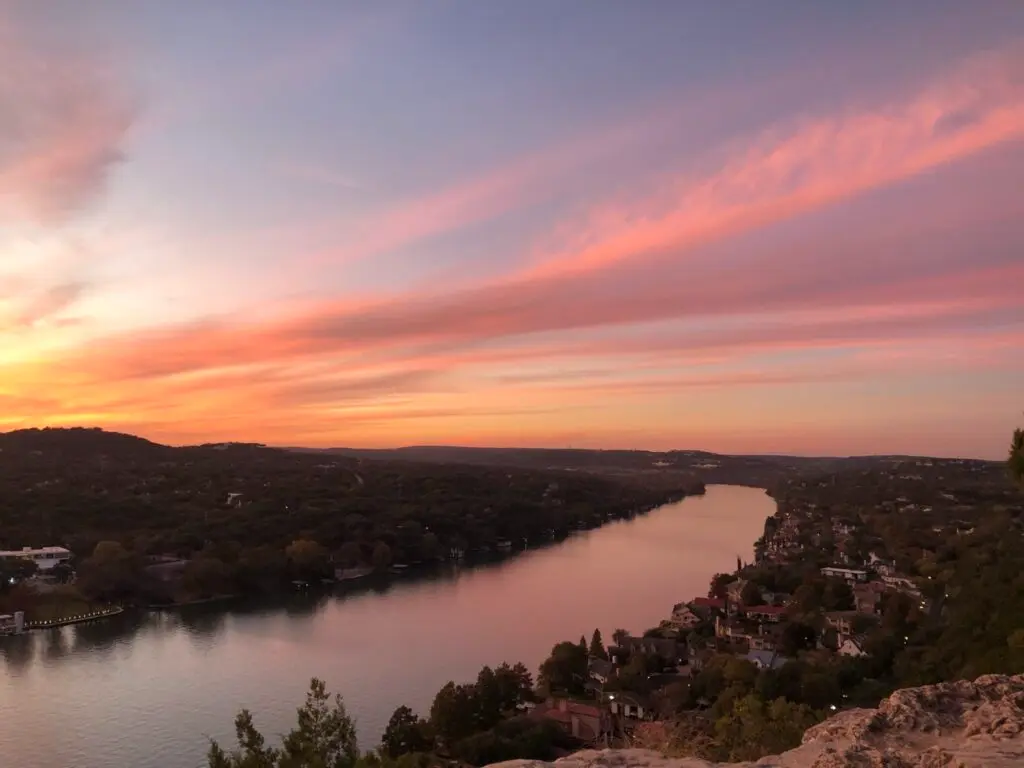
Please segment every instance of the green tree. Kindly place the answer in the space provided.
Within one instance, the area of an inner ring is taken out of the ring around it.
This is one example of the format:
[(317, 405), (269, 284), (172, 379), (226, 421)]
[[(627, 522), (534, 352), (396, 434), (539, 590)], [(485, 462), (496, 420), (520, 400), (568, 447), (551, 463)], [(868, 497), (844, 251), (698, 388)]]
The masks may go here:
[(1016, 629), (1007, 637), (1007, 643), (1010, 648), (1017, 651), (1024, 651), (1024, 629)]
[(358, 567), (362, 561), (362, 551), (358, 542), (354, 541), (346, 541), (341, 547), (339, 551), (339, 559), (343, 567), (348, 568)]
[(787, 622), (782, 628), (780, 635), (778, 649), (783, 656), (794, 658), (802, 651), (811, 649), (815, 646), (816, 634), (813, 628), (800, 622)]
[(502, 691), (495, 672), (488, 666), (484, 666), (479, 673), (476, 682), (477, 725), (481, 730), (489, 729), (502, 719), (503, 711)]
[(793, 595), (793, 604), (795, 604), (799, 613), (816, 613), (823, 609), (823, 599), (825, 588), (824, 580), (816, 579), (812, 581), (805, 582), (799, 586)]
[(475, 685), (457, 685), (453, 682), (448, 682), (436, 695), (430, 711), (430, 725), (434, 732), (445, 745), (450, 746), (475, 732), (477, 727), (477, 706)]
[(216, 741), (211, 741), (208, 756), (208, 768), (354, 768), (359, 756), (354, 723), (347, 713), (341, 697), (335, 695), (333, 703), (323, 681), (313, 678), (304, 705), (297, 710), (297, 725), (284, 739), (280, 748), (266, 746), (266, 738), (255, 728), (250, 711), (243, 709), (235, 719), (237, 747), (228, 754)]
[(804, 731), (819, 719), (808, 706), (778, 699), (768, 704), (753, 694), (734, 700), (728, 712), (716, 720), (714, 727), (718, 759), (732, 761), (752, 761), (771, 754), (778, 754), (799, 745)]
[(512, 666), (504, 663), (494, 670), (495, 679), (498, 687), (502, 712), (512, 712), (522, 705), (535, 699), (532, 676), (526, 666), (519, 662)]
[(570, 642), (563, 642), (554, 646), (550, 655), (541, 665), (539, 675), (539, 686), (548, 693), (582, 694), (588, 675), (588, 652), (584, 641), (583, 645)]
[(428, 530), (422, 537), (419, 547), (421, 557), (425, 560), (430, 561), (435, 560), (440, 556), (441, 548), (437, 535)]
[(606, 660), (608, 659), (607, 651), (604, 645), (600, 629), (595, 629), (589, 647), (589, 656), (596, 658)]
[(711, 582), (709, 589), (709, 597), (721, 599), (725, 599), (727, 595), (727, 588), (729, 584), (737, 580), (738, 576), (734, 574), (717, 573), (713, 576)]
[(293, 569), (294, 575), (298, 578), (313, 580), (325, 577), (328, 573), (328, 555), (327, 550), (314, 540), (308, 539), (297, 539), (286, 547), (285, 554)]
[(651, 691), (651, 684), (648, 676), (662, 669), (662, 660), (656, 656), (640, 652), (633, 652), (630, 657), (628, 662), (622, 667), (612, 685), (620, 689), (637, 693), (646, 694)]
[(386, 569), (391, 565), (392, 559), (392, 552), (390, 547), (383, 541), (378, 541), (375, 546), (372, 555), (372, 563), (374, 568), (380, 570)]
[(72, 579), (74, 575), (74, 570), (72, 566), (65, 562), (58, 562), (50, 571), (50, 576), (54, 578), (58, 583), (65, 584), (69, 583)]
[(430, 749), (431, 743), (427, 733), (428, 724), (416, 715), (408, 706), (399, 706), (392, 715), (382, 737), (380, 750), (382, 754), (394, 758), (407, 754), (426, 751)]
[(1008, 468), (1011, 476), (1017, 484), (1024, 488), (1024, 429), (1019, 428), (1014, 431), (1010, 447), (1008, 459)]
[(235, 725), (237, 748), (230, 753), (226, 752), (216, 741), (212, 739), (208, 752), (208, 768), (277, 768), (280, 764), (280, 751), (272, 747), (267, 747), (263, 735), (256, 729), (249, 711), (244, 709), (236, 716)]
[(359, 757), (355, 725), (347, 713), (340, 695), (334, 697), (333, 703), (323, 681), (313, 678), (304, 706), (298, 709), (298, 726), (284, 738), (281, 768), (352, 768)]
[(849, 584), (840, 579), (828, 579), (822, 595), (822, 604), (825, 610), (852, 610), (855, 606), (855, 599), (853, 591)]
[(743, 605), (748, 606), (757, 606), (763, 604), (763, 600), (760, 587), (751, 581), (747, 581), (743, 586), (741, 593), (741, 600)]
[(185, 568), (182, 574), (182, 585), (191, 598), (203, 599), (225, 594), (230, 590), (231, 571), (225, 563), (213, 556), (204, 554), (191, 560)]
[(79, 585), (82, 592), (88, 596), (111, 601), (126, 598), (134, 593), (141, 579), (142, 569), (139, 559), (131, 553), (118, 541), (100, 541), (95, 547), (92, 555), (83, 562), (79, 576)]
[(831, 705), (840, 704), (842, 692), (838, 682), (836, 671), (833, 667), (820, 666), (806, 667), (801, 680), (801, 690), (800, 701), (817, 710), (822, 710)]
[(35, 575), (37, 571), (37, 565), (33, 560), (22, 558), (1, 558), (0, 563), (0, 593), (5, 593), (16, 584)]
[(239, 589), (246, 592), (261, 594), (274, 592), (287, 580), (288, 562), (282, 551), (273, 547), (261, 546), (241, 551), (239, 555), (234, 576)]
[(723, 673), (725, 680), (728, 685), (738, 685), (749, 691), (753, 690), (754, 684), (758, 676), (758, 671), (756, 666), (751, 662), (743, 658), (735, 657), (726, 662), (723, 668)]

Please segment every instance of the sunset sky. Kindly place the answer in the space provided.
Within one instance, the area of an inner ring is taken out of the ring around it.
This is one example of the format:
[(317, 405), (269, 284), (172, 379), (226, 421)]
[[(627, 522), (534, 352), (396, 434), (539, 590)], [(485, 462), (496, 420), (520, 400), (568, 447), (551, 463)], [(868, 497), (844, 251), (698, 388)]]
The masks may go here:
[(438, 444), (604, 447), (827, 454), (906, 453), (1001, 458), (1024, 408), (1024, 2), (757, 2), (546, 0), (399, 2), (164, 2), (160, 0), (0, 1), (0, 431), (31, 426), (98, 425), (174, 444), (230, 440), (313, 446)]

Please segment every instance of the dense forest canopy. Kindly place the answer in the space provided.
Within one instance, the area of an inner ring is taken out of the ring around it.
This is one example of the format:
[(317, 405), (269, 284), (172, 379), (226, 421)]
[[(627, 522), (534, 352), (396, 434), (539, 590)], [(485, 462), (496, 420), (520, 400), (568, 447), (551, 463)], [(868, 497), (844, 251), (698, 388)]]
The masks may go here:
[[(126, 435), (87, 429), (24, 430), (0, 435), (0, 549), (62, 544), (78, 555), (79, 585), (91, 598), (119, 602), (155, 604), (270, 591), (293, 580), (314, 581), (333, 577), (337, 568), (385, 569), (392, 565), (430, 562), (455, 554), (506, 550), (561, 539), (575, 530), (593, 528), (609, 520), (631, 516), (703, 488), (693, 477), (672, 475), (655, 481), (571, 471), (366, 460), (318, 452), (294, 451), (247, 444), (227, 444), (173, 448)], [(189, 561), (184, 571), (167, 578), (176, 565), (153, 565), (153, 558)]]
[(138, 438), (91, 430), (36, 430), (0, 435), (0, 545), (15, 547), (62, 543), (84, 556), (100, 541), (117, 540), (131, 550), (186, 555), (201, 551), (208, 542), (236, 542), (246, 547), (271, 546), (282, 549), (297, 539), (313, 539), (333, 552), (349, 541), (368, 545), (385, 541), (396, 560), (417, 559), (429, 532), (444, 546), (454, 542), (467, 548), (567, 531), (662, 502), (696, 483), (654, 488), (586, 474), (384, 461), (373, 461), (236, 444), (183, 448), (160, 446)]

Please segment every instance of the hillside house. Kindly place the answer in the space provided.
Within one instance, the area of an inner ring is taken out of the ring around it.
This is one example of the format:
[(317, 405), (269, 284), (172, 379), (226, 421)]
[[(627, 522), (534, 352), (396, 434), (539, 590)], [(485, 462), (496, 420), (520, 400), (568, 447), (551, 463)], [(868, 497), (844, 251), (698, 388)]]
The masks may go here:
[(686, 663), (687, 655), (687, 647), (685, 643), (673, 639), (657, 637), (641, 637), (625, 636), (616, 650), (624, 651), (630, 654), (637, 653), (642, 653), (660, 658), (668, 666), (676, 666)]
[(708, 597), (696, 597), (687, 604), (692, 609), (699, 612), (706, 611), (724, 611), (726, 607), (726, 602), (724, 598)]
[(608, 703), (610, 711), (614, 715), (632, 720), (654, 720), (654, 707), (644, 698), (633, 693), (618, 692), (608, 696)]
[(884, 589), (884, 585), (879, 582), (867, 582), (869, 583), (856, 585), (853, 590), (856, 610), (861, 613), (872, 615), (879, 615), (881, 604), (881, 599)]
[(777, 647), (775, 636), (767, 634), (754, 635), (749, 637), (749, 649), (760, 651), (775, 651)]
[(760, 670), (773, 670), (778, 669), (787, 663), (789, 659), (779, 655), (776, 651), (752, 650), (746, 654), (745, 658), (756, 666)]
[(726, 593), (728, 602), (735, 605), (740, 605), (742, 602), (742, 593), (744, 588), (747, 584), (748, 580), (740, 578), (726, 585)]
[(743, 611), (748, 618), (760, 621), (775, 623), (781, 622), (785, 617), (787, 609), (785, 606), (761, 605), (763, 606), (753, 606), (745, 608)]
[(688, 629), (700, 624), (703, 620), (694, 610), (684, 603), (681, 603), (674, 606), (671, 617), (668, 621), (669, 626), (678, 629)]
[(863, 645), (864, 641), (862, 637), (846, 637), (840, 645), (837, 652), (841, 655), (849, 657), (860, 657), (868, 655), (864, 649)]
[(10, 560), (17, 559), (33, 561), (40, 572), (48, 571), (60, 564), (68, 562), (73, 555), (67, 548), (56, 546), (47, 546), (38, 549), (29, 547), (25, 547), (19, 550), (0, 551), (0, 559)]
[(774, 626), (768, 627), (759, 624), (755, 627), (748, 622), (734, 619), (724, 619), (718, 618), (716, 622), (716, 634), (717, 638), (739, 643), (748, 650), (773, 650), (776, 646), (776, 636), (774, 631)]
[(606, 684), (610, 680), (616, 675), (616, 668), (613, 662), (604, 659), (596, 658), (591, 658), (588, 663), (588, 671), (591, 679), (602, 685)]
[(911, 579), (905, 576), (893, 574), (881, 577), (883, 582), (887, 587), (914, 597), (920, 597), (920, 591)]
[(868, 578), (868, 574), (866, 570), (832, 566), (828, 566), (820, 569), (820, 571), (824, 576), (843, 579), (850, 583), (866, 582)]
[(573, 701), (563, 698), (552, 698), (532, 709), (529, 716), (536, 719), (542, 718), (556, 722), (562, 729), (577, 739), (591, 745), (606, 743), (612, 731), (612, 723), (610, 714), (602, 708), (594, 704)]
[(866, 615), (855, 610), (853, 611), (834, 611), (825, 613), (825, 618), (827, 626), (834, 628), (840, 635), (852, 635), (854, 631), (854, 625), (858, 619)]

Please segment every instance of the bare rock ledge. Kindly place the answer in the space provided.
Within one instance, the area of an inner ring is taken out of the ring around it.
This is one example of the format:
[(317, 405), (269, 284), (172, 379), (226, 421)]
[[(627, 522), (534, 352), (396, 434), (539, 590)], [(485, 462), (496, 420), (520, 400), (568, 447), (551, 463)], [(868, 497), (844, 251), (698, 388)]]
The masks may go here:
[(767, 757), (752, 763), (714, 763), (692, 758), (667, 758), (650, 751), (636, 749), (583, 751), (551, 763), (523, 760), (500, 763), (501, 768), (709, 768), (729, 766), (736, 768), (955, 768), (1024, 768), (1024, 676), (988, 675), (973, 681), (959, 681), (896, 691), (876, 709), (846, 710), (805, 732), (801, 746), (777, 756)]

